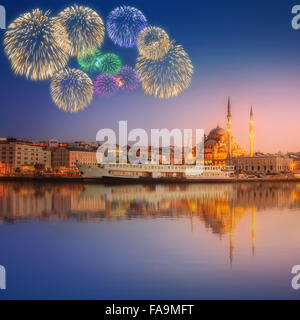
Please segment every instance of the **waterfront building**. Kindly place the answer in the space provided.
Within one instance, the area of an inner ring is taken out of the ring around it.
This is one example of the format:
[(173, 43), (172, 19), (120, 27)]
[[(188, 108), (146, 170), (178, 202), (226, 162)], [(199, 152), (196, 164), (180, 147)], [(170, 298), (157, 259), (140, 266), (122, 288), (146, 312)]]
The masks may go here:
[(9, 168), (4, 163), (0, 162), (0, 176), (3, 175), (1, 176), (8, 174)]
[(86, 164), (93, 165), (97, 165), (96, 151), (91, 151), (83, 148), (67, 147), (62, 147), (53, 151), (52, 156), (52, 167), (55, 168), (60, 167), (71, 168), (75, 169), (76, 167), (76, 163)]
[(293, 170), (294, 163), (293, 159), (284, 156), (274, 155), (267, 155), (263, 156), (243, 157), (233, 159), (238, 171), (242, 173), (253, 174), (270, 174), (287, 173)]
[(43, 147), (33, 145), (32, 142), (24, 139), (7, 138), (0, 141), (0, 162), (5, 165), (9, 168), (14, 169), (23, 167), (27, 166), (29, 167), (38, 165), (47, 168), (51, 168), (51, 152), (42, 148)]

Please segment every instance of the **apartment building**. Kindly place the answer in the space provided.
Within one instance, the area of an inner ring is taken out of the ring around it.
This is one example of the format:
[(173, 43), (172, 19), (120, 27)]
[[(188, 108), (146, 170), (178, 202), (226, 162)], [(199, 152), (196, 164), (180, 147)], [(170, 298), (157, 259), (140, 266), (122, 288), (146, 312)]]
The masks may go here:
[(76, 168), (76, 163), (96, 165), (97, 164), (96, 153), (95, 151), (91, 151), (83, 148), (67, 147), (62, 147), (53, 151), (52, 156), (52, 167), (54, 168), (61, 167), (72, 168)]
[(14, 168), (26, 166), (43, 165), (47, 168), (51, 168), (51, 152), (42, 148), (38, 146), (34, 146), (30, 141), (13, 139), (0, 139), (0, 162), (8, 167)]

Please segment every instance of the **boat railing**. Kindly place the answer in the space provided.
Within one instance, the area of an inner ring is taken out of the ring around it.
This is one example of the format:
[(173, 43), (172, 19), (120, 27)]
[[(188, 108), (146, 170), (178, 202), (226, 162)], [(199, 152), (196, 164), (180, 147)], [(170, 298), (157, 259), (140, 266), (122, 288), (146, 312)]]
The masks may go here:
[(129, 169), (134, 169), (157, 170), (188, 170), (194, 168), (202, 168), (204, 172), (205, 171), (234, 171), (234, 166), (229, 166), (223, 165), (219, 166), (205, 165), (180, 165), (158, 164), (137, 164), (113, 163), (109, 163), (104, 166), (108, 168)]

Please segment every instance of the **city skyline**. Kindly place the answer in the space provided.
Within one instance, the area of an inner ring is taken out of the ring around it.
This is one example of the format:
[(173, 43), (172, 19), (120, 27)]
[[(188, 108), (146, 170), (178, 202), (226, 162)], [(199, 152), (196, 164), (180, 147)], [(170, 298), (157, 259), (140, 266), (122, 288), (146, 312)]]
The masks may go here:
[[(300, 33), (292, 29), (291, 24), (293, 2), (275, 3), (268, 1), (243, 4), (231, 0), (225, 4), (219, 1), (217, 13), (215, 4), (193, 3), (184, 6), (168, 1), (161, 3), (155, 1), (150, 4), (139, 1), (129, 1), (125, 3), (143, 10), (150, 23), (163, 28), (184, 47), (189, 54), (194, 65), (195, 71), (191, 87), (179, 97), (168, 100), (160, 100), (145, 96), (141, 90), (133, 93), (123, 93), (110, 99), (94, 98), (92, 104), (86, 110), (75, 115), (62, 113), (52, 102), (49, 91), (49, 81), (41, 82), (32, 82), (13, 75), (2, 47), (0, 58), (2, 69), (1, 83), (2, 95), (0, 112), (1, 120), (0, 136), (12, 136), (29, 138), (36, 141), (55, 139), (62, 141), (74, 141), (78, 140), (95, 141), (97, 131), (103, 128), (116, 129), (120, 120), (128, 120), (128, 129), (143, 128), (148, 131), (152, 128), (180, 128), (203, 129), (207, 133), (218, 124), (222, 127), (226, 127), (224, 108), (230, 95), (234, 114), (232, 132), (244, 149), (248, 150), (249, 142), (248, 130), (249, 122), (249, 107), (253, 105), (255, 116), (255, 152), (273, 153), (277, 152), (300, 151), (299, 141), (298, 120), (300, 113), (299, 102), (300, 68), (299, 60), (300, 40)], [(2, 0), (7, 12), (7, 24), (11, 23), (18, 15), (37, 7), (44, 9), (50, 8), (54, 14), (74, 2), (63, 3), (55, 1), (51, 4), (31, 0), (16, 6)], [(118, 49), (106, 38), (102, 50), (118, 52), (126, 64), (134, 65), (137, 54), (136, 49)], [(110, 11), (122, 3), (118, 1), (100, 4), (96, 1), (82, 1), (78, 4), (89, 6), (98, 11), (104, 20)], [(0, 40), (3, 44), (4, 31), (0, 30)], [(76, 66), (75, 58), (71, 63)]]
[[(226, 123), (224, 123), (224, 128), (220, 127), (220, 120), (215, 128), (210, 128), (209, 132), (204, 132), (205, 144), (205, 149), (207, 143), (209, 144), (212, 135), (214, 135), (216, 130), (220, 130), (222, 135), (228, 136), (228, 140), (226, 143), (228, 146), (228, 154), (223, 155), (224, 159), (235, 157), (241, 157), (249, 155), (251, 157), (264, 154), (271, 155), (296, 154), (300, 154), (298, 150), (283, 152), (279, 150), (276, 152), (269, 152), (255, 151), (255, 145), (256, 141), (255, 136), (255, 120), (253, 106), (250, 107), (249, 117), (248, 126), (249, 124), (248, 137), (248, 146), (241, 147), (235, 139), (234, 134), (232, 134), (232, 119), (233, 117), (230, 97), (228, 97), (227, 106)], [(95, 148), (97, 146), (101, 146), (105, 141), (80, 139), (74, 140), (60, 140), (55, 138), (43, 139), (36, 138), (34, 139), (26, 137), (10, 136), (0, 137), (0, 141), (4, 141), (8, 140), (13, 141), (18, 141), (46, 147), (54, 143), (62, 147), (70, 145), (83, 145)], [(116, 145), (111, 145), (111, 148), (119, 146), (119, 140), (121, 137), (119, 130), (120, 130), (120, 121), (119, 123), (119, 127), (116, 133)], [(170, 147), (174, 146), (171, 136), (173, 136), (172, 131), (175, 128), (166, 131), (170, 134)], [(192, 133), (192, 144), (195, 145), (195, 131), (200, 129), (196, 128)], [(127, 147), (134, 145), (136, 141), (128, 140)], [(146, 145), (141, 148), (147, 148), (151, 147), (151, 142)], [(234, 144), (235, 151), (233, 153), (231, 143)], [(154, 129), (159, 132), (166, 129), (163, 128), (159, 129)], [(132, 131), (127, 128), (127, 135)], [(148, 138), (152, 136), (150, 132)], [(191, 129), (183, 129), (187, 131)], [(153, 129), (150, 130), (152, 132)]]

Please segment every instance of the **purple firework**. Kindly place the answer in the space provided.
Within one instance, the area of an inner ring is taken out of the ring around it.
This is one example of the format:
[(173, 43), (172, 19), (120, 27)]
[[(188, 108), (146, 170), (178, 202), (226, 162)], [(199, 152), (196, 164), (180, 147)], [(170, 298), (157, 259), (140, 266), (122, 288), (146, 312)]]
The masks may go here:
[(109, 97), (114, 95), (118, 89), (119, 88), (119, 84), (115, 77), (111, 75), (100, 74), (96, 79), (94, 83), (95, 93), (100, 96), (105, 97)]
[(137, 39), (138, 33), (142, 30), (147, 27), (147, 21), (145, 17), (142, 12), (137, 9), (133, 7), (127, 6), (118, 7), (111, 12), (108, 17), (107, 26), (108, 34), (112, 41), (119, 46), (129, 48), (137, 45)]
[(137, 72), (134, 68), (124, 65), (126, 66), (123, 66), (116, 78), (119, 83), (120, 88), (123, 90), (135, 90), (139, 86), (140, 80), (140, 79)]

